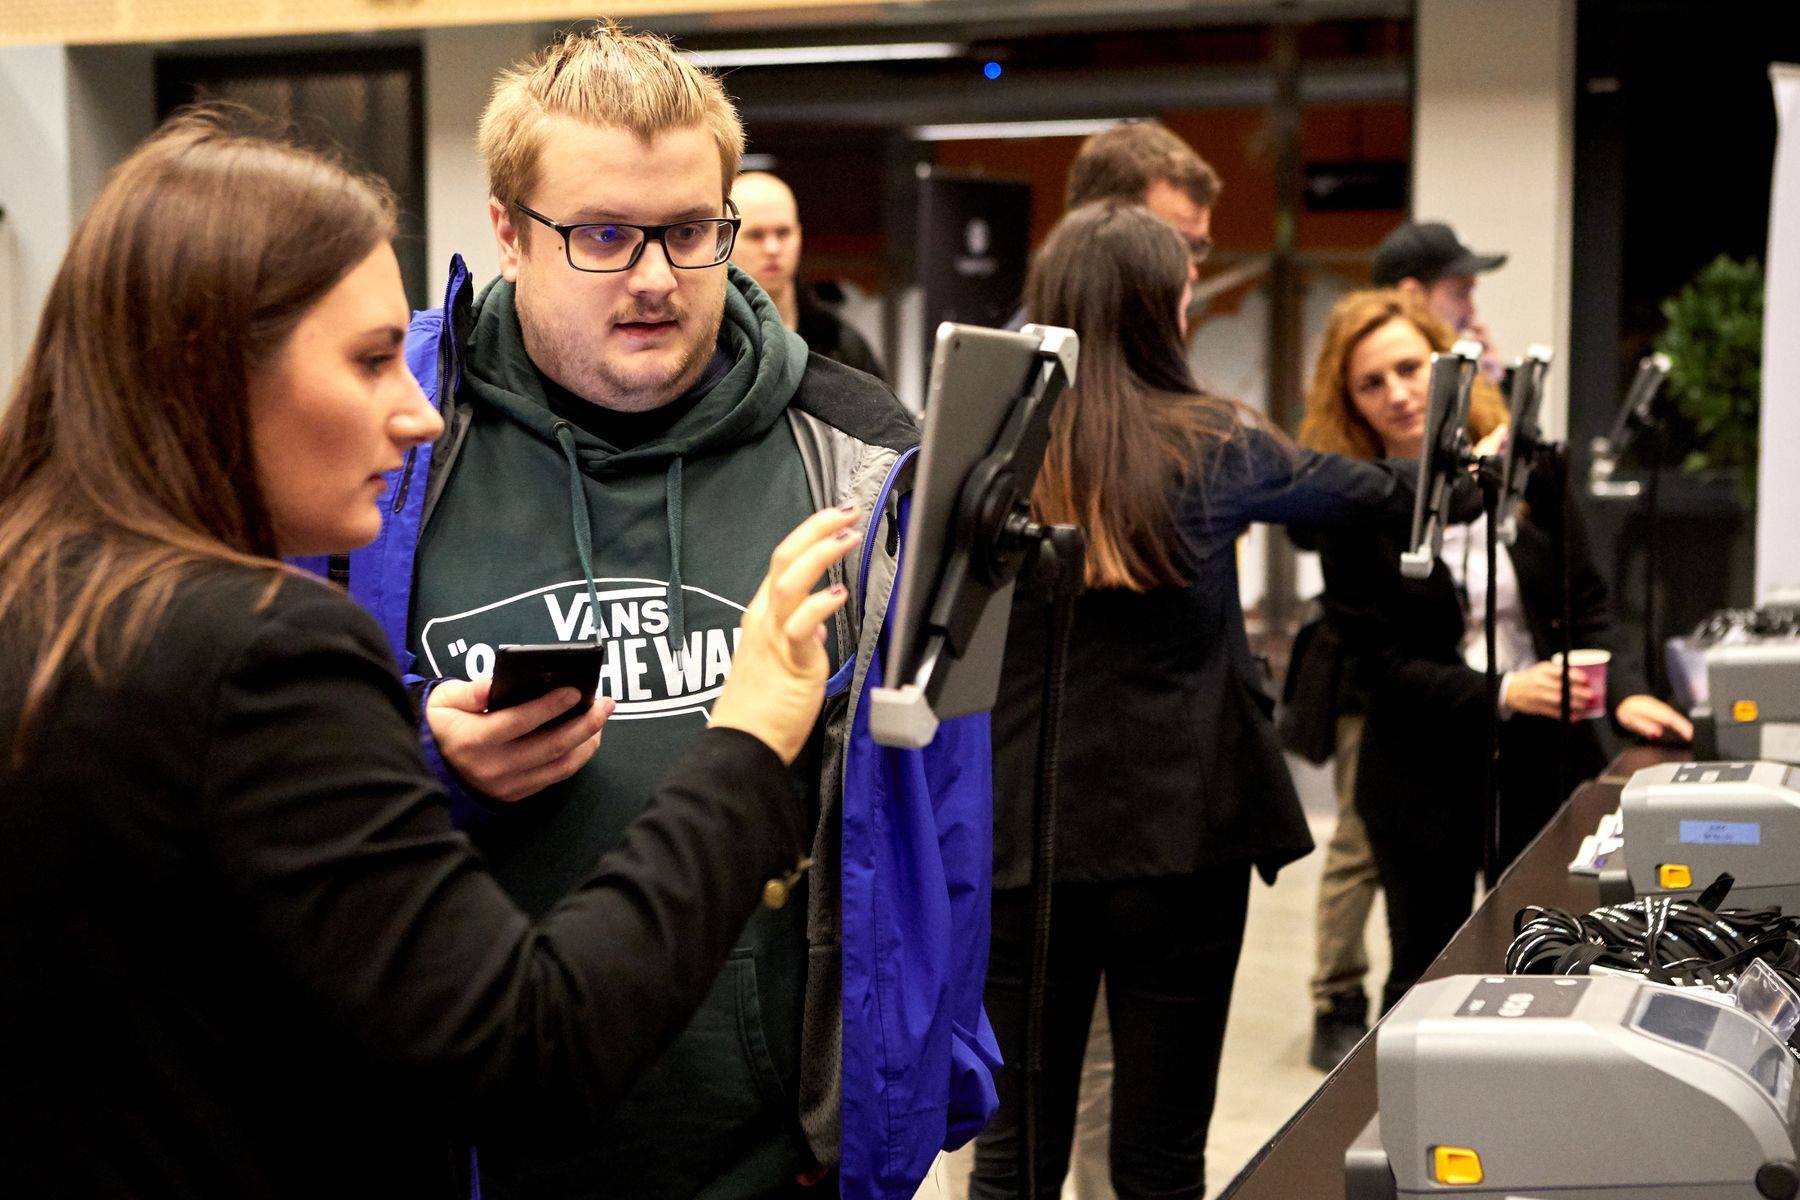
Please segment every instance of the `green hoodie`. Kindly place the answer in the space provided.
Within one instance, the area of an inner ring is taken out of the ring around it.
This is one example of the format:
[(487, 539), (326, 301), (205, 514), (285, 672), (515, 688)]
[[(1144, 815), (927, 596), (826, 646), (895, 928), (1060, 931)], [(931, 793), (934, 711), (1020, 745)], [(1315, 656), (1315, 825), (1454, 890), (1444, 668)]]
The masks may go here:
[[(807, 349), (750, 277), (731, 267), (719, 344), (732, 364), (666, 433), (623, 451), (558, 418), (546, 399), (545, 382), (525, 352), (511, 283), (492, 283), (477, 302), (462, 391), (471, 401), (472, 426), (420, 544), (410, 629), (423, 674), (471, 677), (490, 671), (495, 646), (602, 639), (609, 646), (601, 690), (618, 702), (597, 755), (574, 777), (510, 808), (473, 832), (500, 882), (528, 912), (539, 916), (587, 876), (597, 856), (620, 843), (664, 771), (702, 728), (735, 650), (738, 621), (765, 573), (770, 551), (814, 507), (785, 410), (804, 374)], [(758, 912), (702, 1010), (602, 1128), (481, 1147), (488, 1196), (746, 1197), (767, 1194), (806, 1164), (794, 1112), (806, 958), (803, 896), (783, 908)], [(795, 775), (816, 791), (816, 770)]]

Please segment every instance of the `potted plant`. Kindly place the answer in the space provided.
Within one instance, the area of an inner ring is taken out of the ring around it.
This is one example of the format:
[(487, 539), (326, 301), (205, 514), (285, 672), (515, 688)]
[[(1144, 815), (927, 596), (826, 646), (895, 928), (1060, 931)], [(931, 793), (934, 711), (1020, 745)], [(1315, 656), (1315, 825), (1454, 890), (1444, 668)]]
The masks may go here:
[(1673, 361), (1666, 386), (1679, 414), (1692, 431), (1691, 447), (1680, 465), (1687, 474), (1705, 476), (1736, 476), (1740, 497), (1754, 496), (1758, 454), (1764, 287), (1763, 269), (1754, 258), (1740, 262), (1722, 255), (1705, 266), (1687, 286), (1660, 306), (1668, 325), (1656, 344)]

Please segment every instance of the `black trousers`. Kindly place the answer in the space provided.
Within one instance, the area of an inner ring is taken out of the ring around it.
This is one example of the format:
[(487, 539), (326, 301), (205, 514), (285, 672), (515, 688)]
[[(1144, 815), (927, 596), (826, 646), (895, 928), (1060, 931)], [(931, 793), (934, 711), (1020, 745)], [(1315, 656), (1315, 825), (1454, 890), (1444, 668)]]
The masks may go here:
[[(1475, 886), (1481, 863), (1480, 809), (1486, 746), (1484, 729), (1480, 757), (1472, 754), (1465, 777), (1445, 781), (1441, 803), (1462, 806), (1463, 819), (1447, 829), (1364, 820), (1386, 900), (1392, 965), (1382, 994), (1384, 1013), (1419, 979), (1472, 912)], [(1503, 870), (1528, 846), (1565, 800), (1560, 780), (1560, 733), (1554, 721), (1517, 715), (1501, 725), (1497, 782), (1500, 807), (1499, 865)], [(1590, 777), (1602, 763), (1592, 731), (1581, 730), (1571, 749), (1570, 775), (1574, 781)]]
[[(1209, 868), (1203, 875), (1055, 885), (1045, 1013), (1044, 1075), (1038, 1146), (1039, 1199), (1055, 1200), (1069, 1165), (1081, 1068), (1099, 982), (1104, 974), (1115, 1061), (1110, 1148), (1112, 1185), (1120, 1200), (1204, 1196), (1205, 1148), (1232, 985), (1242, 943), (1248, 894), (1248, 864)], [(1030, 888), (995, 891), (986, 1007), (1007, 1064), (998, 1077), (999, 1112), (977, 1141), (971, 1195), (976, 1200), (1006, 1200), (1023, 1195), (1024, 1180), (1018, 1178), (1026, 989), (1031, 930)]]
[(1367, 834), (1385, 898), (1391, 962), (1382, 997), (1382, 1013), (1390, 1009), (1423, 974), (1472, 911), (1479, 861), (1468, 856), (1465, 846), (1423, 844), (1411, 836), (1397, 836), (1393, 830), (1370, 827)]

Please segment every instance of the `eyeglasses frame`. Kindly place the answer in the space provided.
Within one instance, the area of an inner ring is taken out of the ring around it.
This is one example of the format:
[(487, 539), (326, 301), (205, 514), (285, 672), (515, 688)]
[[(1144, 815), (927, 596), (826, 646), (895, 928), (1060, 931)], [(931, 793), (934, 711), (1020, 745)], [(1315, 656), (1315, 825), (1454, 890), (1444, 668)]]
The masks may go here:
[[(726, 198), (729, 216), (717, 218), (693, 218), (655, 225), (618, 221), (599, 221), (564, 223), (556, 221), (515, 200), (513, 206), (529, 217), (559, 234), (564, 242), (565, 260), (572, 269), (586, 273), (619, 273), (633, 269), (640, 260), (647, 246), (654, 241), (662, 247), (665, 260), (672, 269), (689, 270), (706, 270), (724, 265), (729, 259), (742, 226), (742, 217), (734, 202)], [(602, 226), (636, 229), (644, 235), (625, 265), (613, 268), (596, 268), (579, 266), (573, 262), (571, 235), (579, 229)], [(701, 222), (728, 226), (731, 235), (722, 255), (712, 263), (699, 266), (689, 266), (675, 263), (664, 238), (669, 229)]]

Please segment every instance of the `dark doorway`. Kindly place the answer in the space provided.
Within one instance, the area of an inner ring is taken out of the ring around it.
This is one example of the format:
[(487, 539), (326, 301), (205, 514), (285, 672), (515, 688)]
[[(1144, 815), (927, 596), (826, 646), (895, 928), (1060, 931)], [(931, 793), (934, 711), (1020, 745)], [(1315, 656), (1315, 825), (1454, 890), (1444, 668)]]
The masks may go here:
[(395, 247), (409, 300), (416, 309), (429, 306), (431, 289), (425, 267), (422, 57), (416, 47), (345, 52), (160, 58), (156, 70), (158, 120), (185, 104), (213, 99), (238, 103), (290, 126), (299, 141), (340, 155), (351, 167), (382, 177), (394, 191), (400, 203), (400, 234)]

